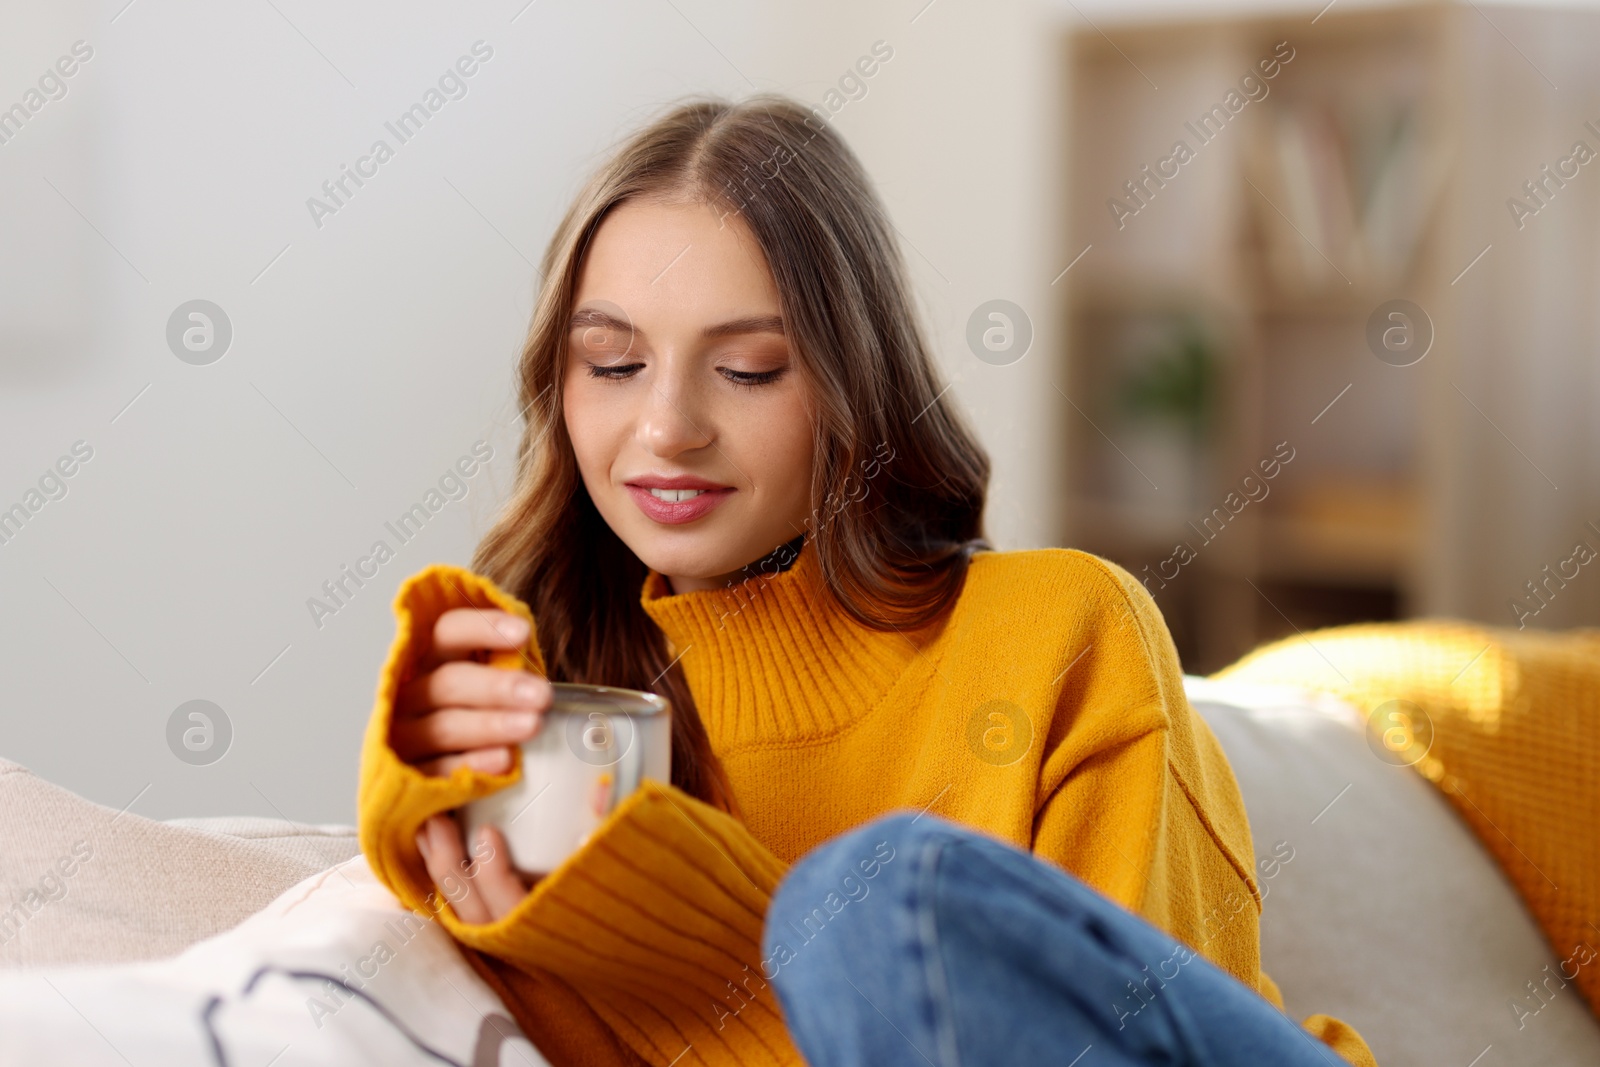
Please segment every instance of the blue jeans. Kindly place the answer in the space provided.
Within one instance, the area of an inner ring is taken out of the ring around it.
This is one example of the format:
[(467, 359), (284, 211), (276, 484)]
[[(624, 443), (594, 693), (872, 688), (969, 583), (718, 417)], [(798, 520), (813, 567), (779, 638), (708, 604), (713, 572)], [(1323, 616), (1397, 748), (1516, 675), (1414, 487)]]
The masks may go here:
[(812, 1067), (966, 1067), (1173, 1065), (1201, 1067), (1348, 1067), (1347, 1062), (1250, 989), (1170, 936), (1113, 903), (1064, 871), (1019, 849), (932, 815), (893, 814), (834, 838), (803, 857), (778, 887), (764, 929), (762, 958), (778, 968), (772, 977), (793, 1041)]

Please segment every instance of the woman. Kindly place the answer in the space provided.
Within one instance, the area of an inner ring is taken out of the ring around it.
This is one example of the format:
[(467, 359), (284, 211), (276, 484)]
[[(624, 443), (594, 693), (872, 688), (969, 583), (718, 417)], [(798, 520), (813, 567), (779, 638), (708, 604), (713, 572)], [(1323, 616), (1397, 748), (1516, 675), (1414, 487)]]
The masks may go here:
[[(582, 190), (551, 241), (518, 382), (527, 419), (514, 494), (467, 571), (435, 570), (405, 586), (396, 602), (402, 624), (363, 753), (361, 841), (376, 871), (409, 905), (424, 898), (495, 982), (536, 1044), (556, 1063), (794, 1063), (833, 1064), (1077, 1062), (1238, 1064), (1373, 1063), (1357, 1033), (1325, 1015), (1294, 1025), (1259, 965), (1259, 896), (1243, 803), (1219, 745), (1184, 701), (1178, 658), (1151, 597), (1125, 570), (1077, 550), (989, 552), (981, 526), (989, 462), (938, 384), (885, 214), (858, 162), (834, 132), (792, 101), (766, 95), (739, 105), (702, 101), (679, 107), (631, 138)], [(495, 831), (466, 843), (448, 809), (509, 779), (513, 747), (536, 731), (552, 694), (543, 677), (659, 690), (675, 705), (672, 786), (624, 803), (604, 835), (529, 892)]]

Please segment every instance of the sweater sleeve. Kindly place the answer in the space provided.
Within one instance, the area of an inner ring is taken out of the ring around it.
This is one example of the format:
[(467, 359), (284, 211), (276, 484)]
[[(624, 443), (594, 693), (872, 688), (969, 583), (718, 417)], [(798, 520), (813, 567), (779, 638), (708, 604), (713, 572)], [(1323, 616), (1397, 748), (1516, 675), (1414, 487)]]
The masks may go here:
[[(440, 921), (495, 987), (533, 1043), (555, 1063), (600, 1067), (636, 1063), (689, 1065), (701, 1063), (799, 1066), (801, 1059), (789, 1041), (774, 994), (761, 972), (760, 941), (768, 901), (787, 868), (736, 820), (671, 786), (647, 779), (614, 809), (578, 850), (499, 920), (478, 924), (462, 922), (434, 887), (413, 840), (421, 822), (520, 779), (520, 751), (510, 772), (496, 775), (461, 766), (448, 777), (428, 776), (400, 760), (388, 742), (395, 695), (425, 657), (435, 619), (458, 606), (495, 607), (534, 622), (527, 606), (469, 570), (435, 564), (406, 580), (393, 602), (398, 625), (363, 743), (358, 808), (359, 842), (376, 876), (410, 909)], [(534, 633), (523, 650), (493, 654), (491, 666), (545, 671)]]
[[(1283, 1010), (1278, 988), (1260, 968), (1259, 918), (1262, 898), (1253, 873), (1253, 849), (1243, 799), (1219, 742), (1186, 702), (1177, 652), (1152, 597), (1130, 574), (1099, 560), (1107, 579), (1083, 607), (1090, 617), (1090, 643), (1075, 667), (1064, 674), (1041, 766), (1032, 849), (1130, 911), (1168, 932)], [(1377, 1067), (1361, 1036), (1341, 1021), (1321, 1014), (1308, 1017), (1301, 1025), (1356, 1067)]]

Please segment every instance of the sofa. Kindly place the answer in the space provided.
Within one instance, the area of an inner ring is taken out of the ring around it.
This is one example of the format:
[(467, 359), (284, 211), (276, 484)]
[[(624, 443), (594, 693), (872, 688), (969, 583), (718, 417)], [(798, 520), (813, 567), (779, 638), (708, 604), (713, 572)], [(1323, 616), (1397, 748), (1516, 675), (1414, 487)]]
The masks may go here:
[[(1264, 903), (1262, 935), (1264, 969), (1277, 981), (1292, 1016), (1331, 1013), (1361, 1030), (1383, 1066), (1573, 1067), (1600, 1063), (1600, 1025), (1576, 990), (1551, 979), (1558, 962), (1501, 870), (1434, 787), (1409, 768), (1372, 758), (1360, 713), (1335, 698), (1289, 689), (1189, 677), (1184, 680), (1191, 704), (1210, 725), (1231, 761), (1249, 812)], [(135, 965), (188, 953), (252, 927), (248, 918), (272, 907), (360, 853), (354, 827), (247, 817), (153, 820), (99, 806), (39, 778), (18, 764), (0, 760), (0, 908), (0, 972), (0, 987), (29, 975), (47, 979), (74, 965)], [(474, 1019), (501, 1019), (478, 989)], [(497, 1062), (493, 1044), (487, 1052), (479, 1034), (477, 1062)], [(0, 1063), (13, 1062), (0, 1041)], [(420, 974), (438, 972), (437, 957)]]

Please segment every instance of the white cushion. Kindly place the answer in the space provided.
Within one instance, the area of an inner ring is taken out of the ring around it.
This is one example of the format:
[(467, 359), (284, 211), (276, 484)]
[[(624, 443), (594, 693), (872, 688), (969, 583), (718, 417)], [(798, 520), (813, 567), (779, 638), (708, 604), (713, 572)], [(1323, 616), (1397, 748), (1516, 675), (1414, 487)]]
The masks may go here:
[[(1286, 689), (1190, 678), (1184, 680), (1191, 705), (1212, 727), (1232, 765), (1247, 807), (1265, 900), (1262, 925), (1263, 968), (1279, 985), (1293, 1018), (1321, 1012), (1341, 1018), (1363, 1034), (1381, 1066), (1590, 1067), (1600, 1063), (1600, 1027), (1575, 985), (1552, 983), (1542, 1002), (1525, 987), (1557, 973), (1557, 960), (1509, 882), (1436, 788), (1409, 767), (1386, 764), (1367, 745), (1362, 714), (1340, 700)], [(1274, 868), (1276, 857), (1293, 856)]]
[(439, 1064), (549, 1066), (440, 924), (405, 909), (358, 856), (298, 883), (241, 924), (165, 960), (0, 970), (0, 1067), (61, 1063), (84, 1067), (125, 1067), (129, 1063), (195, 1067), (278, 1063), (325, 1067), (435, 1067)]

